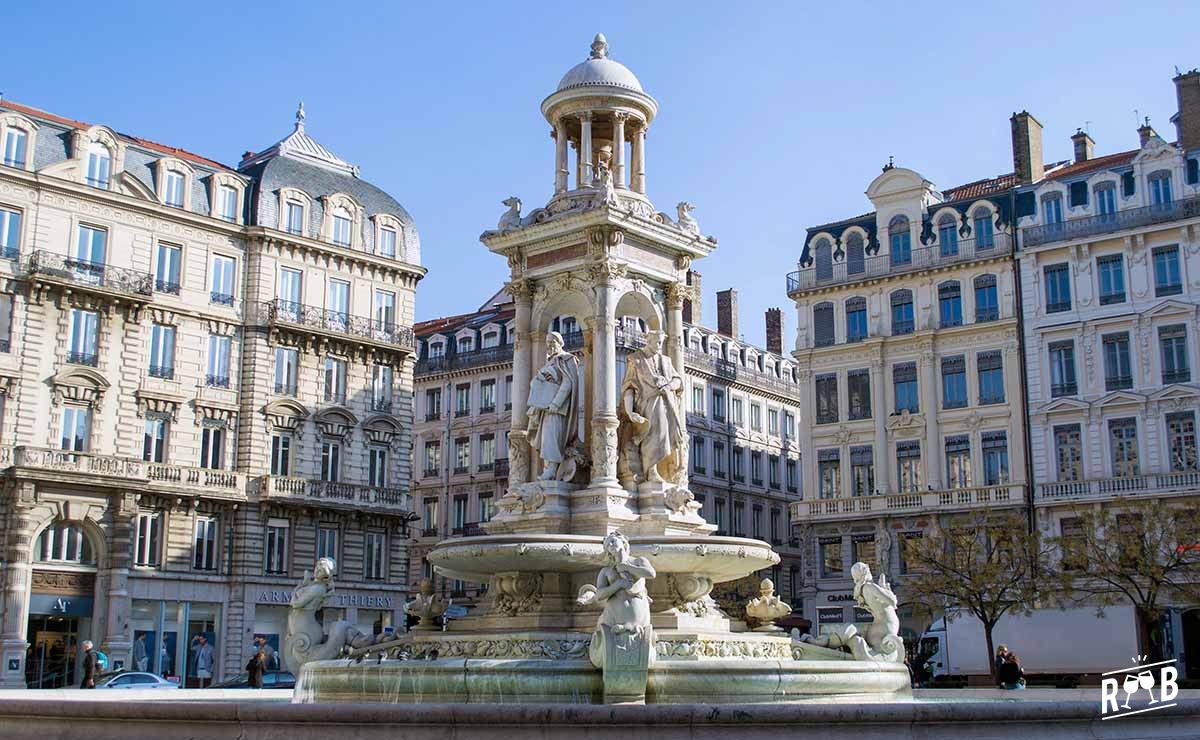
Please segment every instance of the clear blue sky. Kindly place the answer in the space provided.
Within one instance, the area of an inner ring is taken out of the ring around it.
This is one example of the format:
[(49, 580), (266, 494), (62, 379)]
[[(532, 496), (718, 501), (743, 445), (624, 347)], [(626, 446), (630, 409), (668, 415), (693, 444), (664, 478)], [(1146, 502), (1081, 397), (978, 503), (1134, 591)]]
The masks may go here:
[(749, 341), (764, 342), (763, 310), (784, 306), (787, 348), (796, 322), (784, 292), (784, 274), (795, 267), (805, 227), (870, 210), (863, 191), (890, 155), (943, 187), (1011, 171), (1009, 114), (1027, 108), (1045, 124), (1047, 160), (1070, 157), (1070, 134), (1087, 123), (1101, 154), (1131, 148), (1137, 143), (1135, 109), (1173, 140), (1174, 68), (1200, 67), (1200, 3), (1063, 2), (1049, 3), (823, 3), (815, 10), (798, 3), (676, 3), (560, 2), (513, 7), (495, 3), (283, 3), (10, 3), (0, 55), (0, 90), (11, 99), (192, 150), (234, 165), (244, 150), (264, 148), (289, 132), (297, 100), (305, 100), (309, 132), (403, 202), (417, 221), (429, 274), (418, 290), (419, 319), (472, 310), (506, 278), (504, 261), (489, 254), (476, 239), (500, 217), (502, 199), (516, 193), (530, 209), (545, 202), (553, 187), (553, 146), (538, 106), (568, 68), (585, 58), (594, 32), (606, 33), (613, 57), (631, 67), (661, 106), (647, 146), (648, 193), (661, 211), (686, 198), (696, 204), (695, 218), (721, 246), (703, 263), (705, 324), (715, 325), (715, 290), (733, 286), (739, 290), (742, 332)]

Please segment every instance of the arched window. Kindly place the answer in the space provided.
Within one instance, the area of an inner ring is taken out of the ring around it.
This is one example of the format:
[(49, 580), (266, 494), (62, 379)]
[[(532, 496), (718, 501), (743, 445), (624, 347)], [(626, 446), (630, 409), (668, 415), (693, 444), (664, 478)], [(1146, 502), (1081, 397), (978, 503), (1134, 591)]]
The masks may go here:
[(864, 339), (868, 336), (866, 302), (863, 297), (853, 297), (845, 301), (846, 323), (846, 338), (848, 342), (856, 342)]
[(914, 332), (914, 314), (912, 294), (910, 290), (902, 289), (891, 294), (890, 299), (892, 311), (892, 335), (898, 335), (908, 334)]
[(958, 233), (957, 218), (949, 214), (946, 214), (938, 219), (938, 240), (940, 248), (940, 254), (944, 257), (958, 255)]
[(911, 247), (911, 230), (909, 221), (905, 216), (899, 215), (891, 220), (888, 230), (889, 234), (890, 258), (892, 265), (908, 265), (912, 262)]
[(859, 233), (855, 232), (849, 235), (846, 240), (847, 250), (847, 273), (851, 275), (857, 275), (865, 272), (865, 256), (863, 238)]
[(975, 243), (977, 249), (991, 249), (994, 245), (994, 225), (992, 217), (992, 213), (988, 208), (981, 206), (975, 209), (972, 214)]
[(108, 188), (110, 183), (112, 155), (108, 148), (100, 142), (92, 142), (88, 148), (88, 157), (86, 183), (91, 186), (104, 189)]
[(1149, 175), (1148, 180), (1151, 196), (1152, 205), (1157, 206), (1163, 206), (1172, 202), (1171, 173), (1166, 170), (1160, 170)]
[(833, 267), (832, 248), (828, 239), (822, 238), (815, 244), (816, 277), (817, 281), (829, 280), (833, 278)]
[(1106, 217), (1112, 216), (1116, 213), (1115, 198), (1115, 183), (1110, 181), (1100, 183), (1095, 186), (1094, 191), (1096, 206), (1096, 212), (1099, 216)]
[(939, 312), (939, 323), (942, 328), (958, 326), (962, 325), (962, 313), (961, 290), (959, 282), (955, 281), (946, 281), (938, 286)]
[(1062, 197), (1061, 193), (1055, 192), (1043, 196), (1042, 201), (1043, 224), (1048, 225), (1062, 223), (1063, 219), (1062, 210)]
[(835, 329), (834, 306), (832, 302), (823, 302), (813, 307), (815, 347), (822, 347), (835, 344)]
[(87, 564), (94, 564), (95, 558), (90, 543), (81, 526), (76, 523), (59, 521), (44, 530), (38, 538), (34, 552), (35, 560), (39, 562), (61, 562)]
[(995, 275), (988, 274), (977, 276), (974, 280), (975, 306), (975, 322), (981, 322), (993, 321), (999, 319), (998, 310), (997, 283)]

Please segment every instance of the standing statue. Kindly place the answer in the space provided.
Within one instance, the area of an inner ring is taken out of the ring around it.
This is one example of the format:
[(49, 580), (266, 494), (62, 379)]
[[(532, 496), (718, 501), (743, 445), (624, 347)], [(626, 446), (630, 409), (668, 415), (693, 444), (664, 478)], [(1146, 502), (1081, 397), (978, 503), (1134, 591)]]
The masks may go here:
[(436, 593), (432, 579), (424, 578), (418, 583), (418, 592), (412, 601), (404, 603), (404, 612), (408, 615), (419, 617), (420, 621), (415, 630), (436, 630), (440, 628), (436, 620), (444, 615), (453, 600), (446, 600)]
[(621, 389), (620, 414), (624, 423), (621, 435), (622, 450), (629, 468), (637, 482), (664, 482), (678, 483), (686, 473), (681, 463), (687, 442), (687, 433), (682, 416), (683, 380), (668, 357), (661, 352), (665, 335), (659, 331), (647, 332), (645, 346), (629, 358)]
[(329, 597), (334, 592), (333, 577), (337, 566), (331, 558), (323, 557), (318, 559), (312, 572), (306, 570), (301, 584), (294, 590), (290, 603), (287, 622), (287, 632), (284, 638), (283, 650), (288, 670), (298, 674), (304, 664), (311, 661), (334, 659), (350, 648), (366, 647), (377, 642), (376, 636), (365, 633), (346, 620), (335, 621), (325, 630), (316, 618), (316, 612), (325, 606)]
[(854, 624), (845, 626), (841, 631), (828, 634), (818, 638), (806, 634), (802, 640), (821, 647), (849, 649), (855, 659), (902, 663), (906, 657), (903, 642), (899, 635), (900, 621), (896, 610), (898, 603), (897, 597), (887, 583), (885, 575), (881, 574), (878, 583), (873, 578), (867, 563), (859, 562), (852, 565), (851, 574), (855, 584), (853, 594), (856, 604), (870, 612), (873, 622), (860, 634)]
[(601, 569), (595, 585), (584, 585), (579, 592), (577, 602), (580, 606), (604, 604), (589, 646), (589, 657), (593, 665), (602, 670), (606, 703), (633, 702), (644, 701), (650, 663), (655, 659), (655, 641), (650, 615), (650, 600), (645, 581), (656, 577), (656, 570), (645, 557), (631, 557), (628, 539), (617, 530), (604, 537), (603, 546), (608, 565)]
[(567, 480), (575, 473), (575, 465), (561, 466), (565, 459), (573, 458), (578, 444), (578, 362), (574, 355), (564, 350), (564, 342), (560, 333), (548, 332), (546, 362), (531, 380), (528, 402), (528, 434), (532, 447), (538, 451), (544, 463), (544, 469), (540, 477), (542, 481)]

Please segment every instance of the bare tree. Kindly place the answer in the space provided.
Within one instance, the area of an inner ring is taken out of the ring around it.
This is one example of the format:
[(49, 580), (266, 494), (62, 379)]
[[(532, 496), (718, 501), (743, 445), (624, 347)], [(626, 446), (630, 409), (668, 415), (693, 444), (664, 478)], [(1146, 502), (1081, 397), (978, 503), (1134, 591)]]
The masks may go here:
[(1171, 599), (1189, 604), (1200, 603), (1200, 512), (1192, 502), (1181, 506), (1161, 499), (1125, 500), (1100, 507), (1082, 507), (1062, 523), (1062, 533), (1051, 540), (1061, 554), (1055, 573), (1061, 602), (1096, 606), (1100, 614), (1106, 606), (1126, 603), (1134, 607), (1138, 617), (1139, 651), (1161, 660), (1161, 645), (1155, 637), (1162, 619), (1164, 600)]
[(993, 630), (1000, 619), (1007, 613), (1030, 613), (1040, 593), (1038, 574), (1045, 563), (1048, 550), (1036, 535), (1029, 533), (1027, 519), (1017, 514), (983, 514), (947, 524), (943, 528), (928, 530), (914, 548), (909, 578), (904, 586), (911, 600), (924, 603), (931, 608), (942, 607), (948, 611), (963, 610), (981, 621), (985, 633), (989, 670), (995, 681)]

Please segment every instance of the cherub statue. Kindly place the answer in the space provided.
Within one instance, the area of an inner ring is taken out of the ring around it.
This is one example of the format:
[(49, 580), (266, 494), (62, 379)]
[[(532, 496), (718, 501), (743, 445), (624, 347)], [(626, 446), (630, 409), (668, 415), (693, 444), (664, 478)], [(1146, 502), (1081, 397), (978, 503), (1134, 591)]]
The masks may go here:
[(763, 579), (760, 585), (760, 596), (750, 600), (746, 606), (746, 615), (759, 624), (755, 631), (780, 631), (780, 628), (774, 625), (774, 621), (786, 616), (792, 612), (792, 607), (774, 594), (774, 585), (772, 579)]
[(453, 601), (447, 600), (436, 594), (432, 579), (425, 578), (418, 583), (418, 591), (413, 600), (404, 605), (404, 613), (421, 618), (415, 629), (420, 630), (438, 630), (437, 618), (442, 617)]
[(872, 616), (872, 622), (860, 635), (854, 625), (848, 625), (839, 632), (831, 633), (818, 638), (806, 634), (802, 640), (821, 647), (849, 649), (856, 659), (895, 662), (903, 662), (905, 655), (902, 639), (898, 636), (900, 623), (896, 608), (899, 601), (882, 574), (878, 582), (874, 580), (867, 564), (859, 562), (852, 565), (851, 574), (855, 584), (853, 595), (857, 605), (868, 610)]
[(303, 664), (316, 660), (326, 660), (336, 658), (349, 648), (365, 647), (375, 643), (379, 638), (360, 631), (356, 626), (345, 620), (334, 621), (326, 631), (316, 619), (316, 612), (325, 606), (327, 599), (334, 592), (333, 577), (336, 570), (335, 560), (329, 558), (319, 558), (312, 572), (305, 570), (302, 582), (294, 591), (290, 603), (283, 649), (290, 670), (297, 673)]

